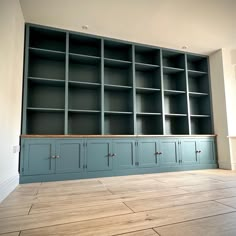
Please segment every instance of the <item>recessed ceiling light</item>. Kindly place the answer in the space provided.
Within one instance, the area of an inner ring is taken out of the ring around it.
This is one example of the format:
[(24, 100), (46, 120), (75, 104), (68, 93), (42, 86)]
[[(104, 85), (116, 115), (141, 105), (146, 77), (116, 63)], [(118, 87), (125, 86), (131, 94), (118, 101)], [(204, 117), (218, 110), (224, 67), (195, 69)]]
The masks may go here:
[(88, 30), (89, 26), (87, 25), (82, 25), (82, 29), (84, 30)]

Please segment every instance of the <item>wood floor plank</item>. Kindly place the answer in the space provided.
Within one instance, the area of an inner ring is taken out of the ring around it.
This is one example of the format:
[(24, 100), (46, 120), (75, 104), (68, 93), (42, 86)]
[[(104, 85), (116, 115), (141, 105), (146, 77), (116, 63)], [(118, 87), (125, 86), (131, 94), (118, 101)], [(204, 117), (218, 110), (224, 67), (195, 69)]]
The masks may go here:
[(160, 226), (168, 224), (171, 224), (204, 217), (231, 212), (234, 209), (215, 202), (203, 202), (205, 203), (200, 203), (181, 206), (145, 212), (136, 213), (123, 215), (119, 216), (108, 217), (100, 219), (91, 220), (80, 222), (55, 226), (23, 231), (20, 236), (51, 236), (60, 235), (67, 236), (71, 235), (90, 236), (94, 235), (99, 236), (106, 236), (125, 233), (132, 232), (136, 230), (142, 230)]
[[(157, 197), (142, 199), (127, 201), (125, 201), (125, 204), (135, 212), (144, 211), (169, 207), (173, 207), (175, 206), (194, 203), (207, 201), (219, 199), (223, 198), (228, 197), (236, 196), (236, 188), (231, 188), (233, 189), (229, 189), (217, 190), (213, 191), (201, 192), (201, 194), (197, 193), (185, 194), (169, 196), (161, 197)], [(236, 204), (236, 199), (235, 202)]]
[(31, 205), (27, 207), (0, 207), (0, 219), (3, 218), (18, 216), (28, 215), (28, 213), (31, 207)]
[(116, 235), (117, 236), (158, 236), (158, 234), (152, 229), (148, 229), (146, 230), (136, 231), (134, 232), (122, 234)]
[[(10, 197), (3, 201), (1, 205), (6, 207), (7, 206), (21, 206), (19, 205), (23, 203), (22, 202), (29, 204), (32, 204), (42, 202), (55, 202), (55, 195), (51, 194), (49, 195), (42, 195), (44, 196), (37, 195), (30, 199), (22, 198), (12, 198)], [(75, 201), (76, 199), (78, 200), (82, 198), (86, 198), (93, 197), (101, 196), (112, 195), (112, 193), (106, 190), (104, 191), (92, 191), (85, 193), (75, 193), (69, 194), (67, 193), (59, 195), (56, 196), (56, 201), (66, 201), (74, 199)]]
[(200, 185), (188, 186), (179, 187), (179, 188), (189, 192), (197, 192), (213, 190), (218, 189), (231, 188), (236, 187), (236, 181), (227, 181), (229, 182), (213, 183), (208, 183)]
[(1, 234), (0, 235), (1, 236), (19, 236), (20, 232), (12, 232), (14, 233)]
[(101, 196), (91, 197), (84, 198), (84, 197), (69, 200), (65, 201), (43, 202), (35, 203), (32, 208), (30, 212), (30, 214), (35, 214), (47, 212), (51, 211), (52, 212), (58, 211), (58, 209), (72, 209), (76, 207), (82, 207), (100, 205), (108, 204), (112, 204), (116, 202), (121, 202), (133, 200), (150, 198), (164, 196), (168, 196), (182, 194), (187, 193), (184, 191), (179, 189), (169, 188), (171, 189), (167, 189), (151, 192), (140, 192), (139, 194), (135, 193), (126, 193), (122, 194)]
[(155, 231), (159, 233), (162, 236), (181, 236), (185, 235), (190, 236), (200, 236), (204, 235), (211, 236), (235, 236), (236, 234), (236, 213), (234, 212), (235, 213), (230, 213), (217, 216), (214, 216), (202, 219), (195, 220), (188, 222), (181, 223), (167, 226), (155, 228)]
[(231, 207), (236, 208), (236, 197), (231, 197), (233, 198), (229, 198), (217, 200), (217, 202), (227, 205)]
[(118, 215), (131, 213), (132, 211), (122, 203), (115, 203), (117, 204), (107, 205), (95, 206), (89, 207), (77, 208), (72, 211), (66, 211), (64, 210), (60, 212), (54, 212), (56, 213), (51, 212), (43, 214), (36, 214), (24, 216), (7, 218), (0, 219), (0, 233), (6, 233), (14, 231), (21, 231), (27, 229), (37, 228), (42, 227), (53, 225), (70, 223), (71, 222), (87, 220), (91, 219)]

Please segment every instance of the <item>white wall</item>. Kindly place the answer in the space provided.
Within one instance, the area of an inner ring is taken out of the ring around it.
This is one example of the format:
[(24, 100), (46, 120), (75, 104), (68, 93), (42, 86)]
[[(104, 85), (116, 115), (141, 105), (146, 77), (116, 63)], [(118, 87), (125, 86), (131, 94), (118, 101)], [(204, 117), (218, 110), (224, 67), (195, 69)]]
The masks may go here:
[(228, 135), (228, 131), (226, 105), (226, 95), (224, 78), (223, 59), (223, 54), (222, 50), (218, 50), (218, 51), (210, 55), (210, 65), (211, 79), (212, 101), (213, 110), (214, 126), (215, 132), (217, 135), (217, 145), (218, 157), (219, 167), (225, 169), (231, 169), (230, 150), (229, 141), (227, 137)]
[(228, 48), (224, 48), (210, 55), (211, 79), (212, 86), (213, 108), (214, 120), (215, 132), (218, 136), (217, 137), (218, 154), (219, 166), (220, 168), (236, 170), (236, 105), (236, 73), (235, 69), (236, 59), (236, 50)]
[(13, 190), (18, 183), (18, 161), (19, 157), (18, 153), (13, 153), (13, 145), (19, 145), (19, 140), (21, 121), (22, 84), (23, 62), (24, 32), (24, 20), (19, 2), (18, 0), (0, 0), (0, 28), (1, 30), (0, 45), (0, 109), (1, 113), (0, 118), (0, 202), (4, 199), (9, 192)]

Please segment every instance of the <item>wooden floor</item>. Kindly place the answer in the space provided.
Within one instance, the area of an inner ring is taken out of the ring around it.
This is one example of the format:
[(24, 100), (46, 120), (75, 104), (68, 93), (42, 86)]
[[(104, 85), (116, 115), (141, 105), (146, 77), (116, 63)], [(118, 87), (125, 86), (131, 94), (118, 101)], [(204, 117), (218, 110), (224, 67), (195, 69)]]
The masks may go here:
[(0, 204), (0, 236), (72, 236), (76, 235), (83, 236), (93, 235), (100, 236), (112, 235), (135, 236), (184, 236), (200, 236), (204, 235), (213, 236), (225, 235), (226, 236), (236, 236), (236, 172), (221, 170), (206, 170), (202, 171), (195, 171), (115, 177), (70, 181), (42, 183), (20, 185), (5, 201)]

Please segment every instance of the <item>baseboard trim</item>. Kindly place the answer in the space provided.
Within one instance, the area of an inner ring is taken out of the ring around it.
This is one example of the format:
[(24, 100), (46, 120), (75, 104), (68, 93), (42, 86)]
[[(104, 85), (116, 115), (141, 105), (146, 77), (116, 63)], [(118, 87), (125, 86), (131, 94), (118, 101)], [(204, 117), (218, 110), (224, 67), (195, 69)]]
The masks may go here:
[(10, 178), (9, 178), (1, 183), (0, 184), (0, 203), (16, 188), (19, 184), (19, 174), (18, 174), (14, 176), (13, 176)]
[(218, 165), (219, 163), (219, 168), (222, 169), (231, 170), (232, 168), (231, 163), (229, 162), (223, 162), (219, 161)]

